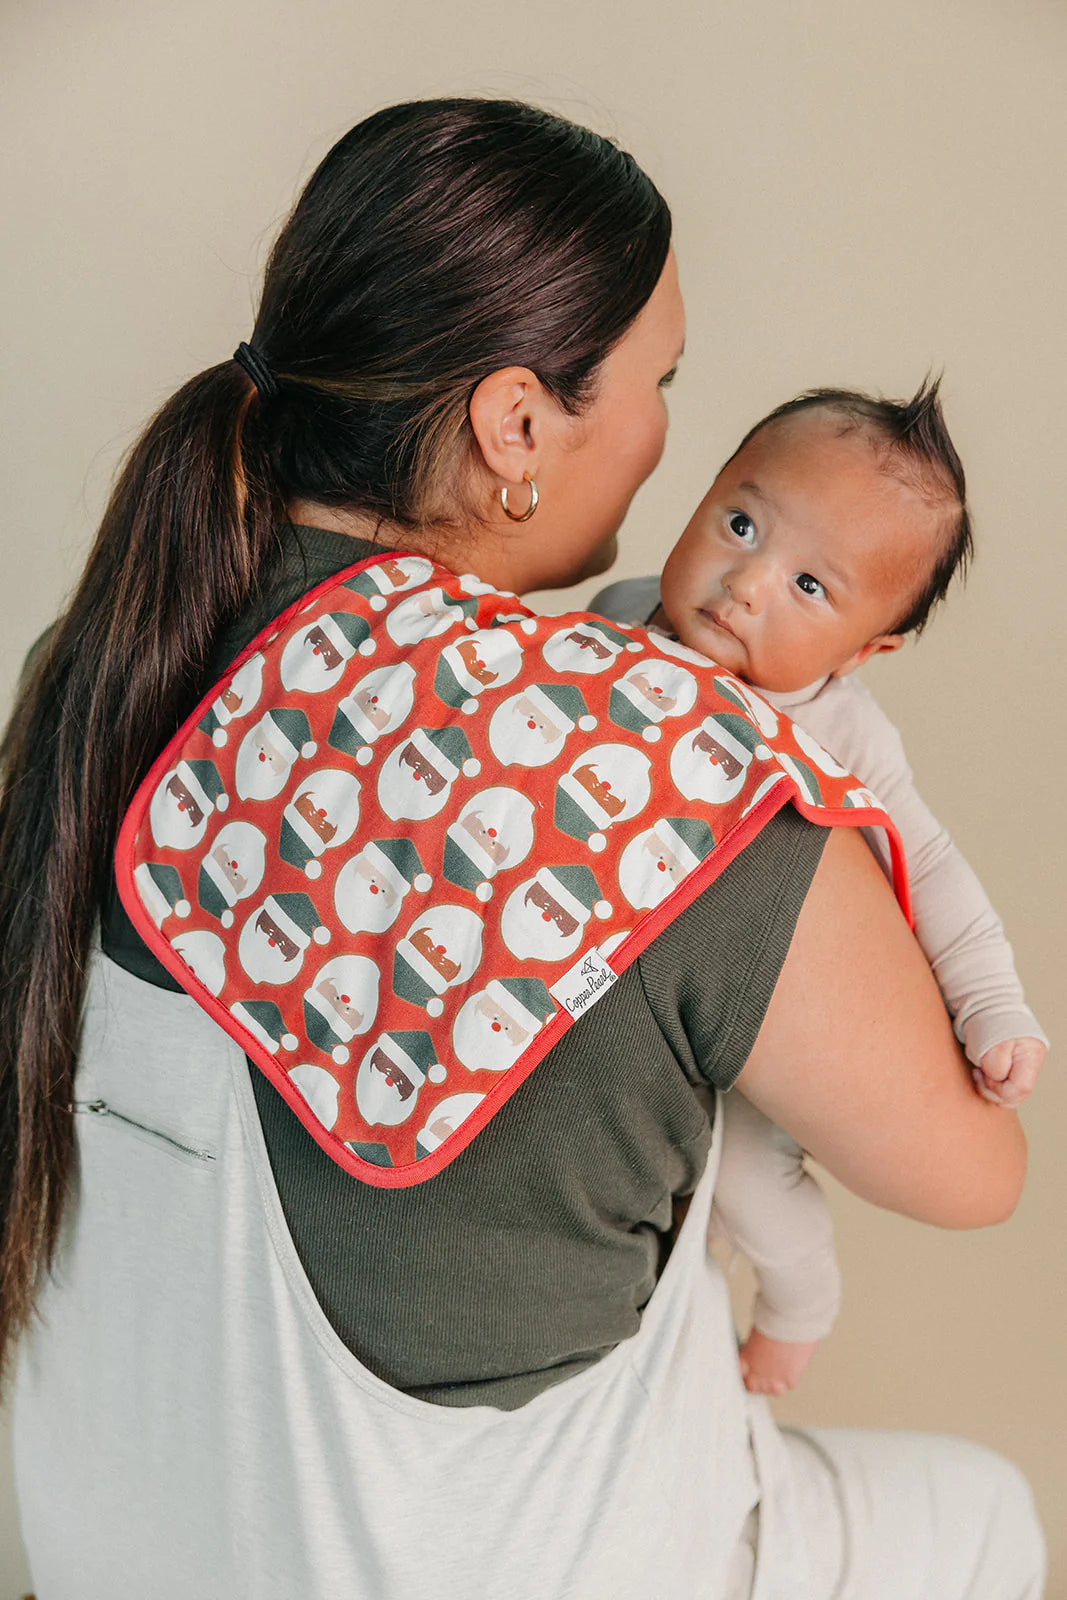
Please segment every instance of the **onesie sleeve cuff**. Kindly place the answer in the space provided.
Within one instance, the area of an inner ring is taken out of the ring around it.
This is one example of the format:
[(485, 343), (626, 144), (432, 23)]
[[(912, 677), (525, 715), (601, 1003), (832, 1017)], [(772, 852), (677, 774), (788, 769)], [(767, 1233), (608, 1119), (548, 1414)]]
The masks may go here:
[(968, 1018), (962, 1029), (962, 1040), (968, 1060), (978, 1067), (985, 1053), (999, 1043), (1014, 1039), (1033, 1038), (1042, 1042), (1047, 1048), (1050, 1042), (1033, 1015), (1025, 1006), (1017, 1009), (978, 1013)]

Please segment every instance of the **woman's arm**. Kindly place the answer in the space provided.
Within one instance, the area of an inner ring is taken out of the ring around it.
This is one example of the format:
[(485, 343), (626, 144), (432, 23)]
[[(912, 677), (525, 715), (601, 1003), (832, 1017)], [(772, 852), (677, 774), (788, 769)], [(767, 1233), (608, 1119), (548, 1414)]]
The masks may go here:
[(853, 830), (834, 829), (802, 909), (790, 949), (755, 1044), (736, 1086), (852, 1191), (873, 1203), (946, 1227), (979, 1227), (1007, 1219), (1017, 1202), (1025, 1174), (1026, 1144), (1015, 1114), (989, 1104), (976, 1093), (931, 972), (867, 846)]

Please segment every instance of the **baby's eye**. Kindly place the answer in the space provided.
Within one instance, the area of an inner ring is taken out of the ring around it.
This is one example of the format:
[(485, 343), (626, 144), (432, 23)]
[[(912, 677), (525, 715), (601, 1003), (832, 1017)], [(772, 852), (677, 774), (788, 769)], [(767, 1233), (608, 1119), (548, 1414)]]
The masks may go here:
[(677, 374), (677, 367), (674, 367), (659, 380), (658, 388), (667, 388), (672, 384)]
[(743, 512), (736, 511), (729, 514), (728, 524), (733, 534), (747, 544), (751, 544), (754, 540), (756, 535), (756, 528), (751, 518)]
[(799, 588), (806, 594), (813, 597), (825, 596), (825, 591), (821, 582), (808, 573), (804, 572), (796, 575), (794, 580)]

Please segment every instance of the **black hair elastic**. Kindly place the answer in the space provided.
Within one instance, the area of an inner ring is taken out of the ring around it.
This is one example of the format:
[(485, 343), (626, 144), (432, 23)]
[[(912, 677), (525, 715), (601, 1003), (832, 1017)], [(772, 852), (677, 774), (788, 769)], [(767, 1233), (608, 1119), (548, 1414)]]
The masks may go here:
[(264, 356), (252, 344), (241, 342), (233, 354), (232, 359), (239, 364), (248, 375), (263, 398), (268, 399), (275, 397), (278, 393), (278, 385)]

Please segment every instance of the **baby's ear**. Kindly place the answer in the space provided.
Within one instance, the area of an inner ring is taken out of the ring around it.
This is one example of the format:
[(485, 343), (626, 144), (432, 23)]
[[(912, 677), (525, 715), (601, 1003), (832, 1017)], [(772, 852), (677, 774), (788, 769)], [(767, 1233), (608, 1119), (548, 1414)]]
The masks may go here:
[(894, 633), (876, 636), (830, 673), (831, 678), (844, 676), (861, 666), (874, 654), (894, 652), (903, 646), (906, 636)]

